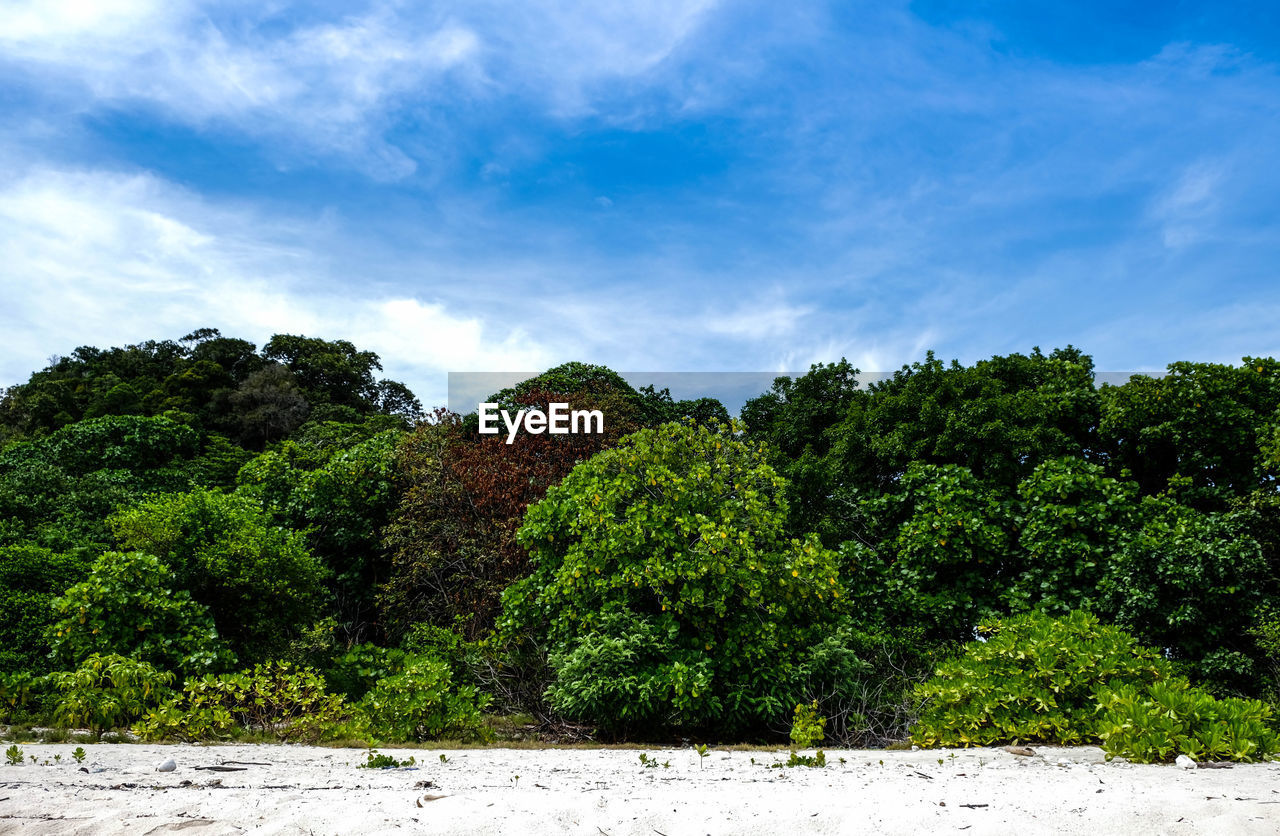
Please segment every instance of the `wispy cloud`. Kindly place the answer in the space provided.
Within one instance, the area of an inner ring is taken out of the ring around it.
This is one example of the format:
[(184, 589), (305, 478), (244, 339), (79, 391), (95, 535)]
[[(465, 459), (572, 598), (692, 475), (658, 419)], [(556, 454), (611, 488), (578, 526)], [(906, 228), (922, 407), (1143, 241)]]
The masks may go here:
[(369, 344), (430, 400), (446, 369), (528, 369), (579, 358), (627, 369), (791, 369), (845, 355), (865, 370), (888, 371), (932, 349), (963, 360), (1072, 342), (1097, 352), (1100, 366), (1146, 368), (1191, 355), (1215, 361), (1270, 350), (1267, 313), (1280, 304), (1274, 269), (1280, 254), (1280, 71), (1242, 25), (1198, 36), (1220, 7), (1168, 11), (1168, 36), (1107, 28), (1107, 6), (1079, 13), (1076, 50), (1058, 32), (1028, 31), (1024, 14), (985, 10), (957, 20), (922, 4), (773, 4), (751, 0), (659, 0), (621, 4), (491, 0), (325, 4), (120, 0), (85, 3), (51, 0), (0, 7), (0, 82), (8, 117), (0, 129), (0, 283), (10, 350), (3, 373), (11, 382), (66, 346), (168, 336), (208, 322), (260, 339), (277, 330), (325, 332)]
[(349, 339), (382, 355), (389, 374), (405, 379), (427, 399), (443, 399), (445, 371), (470, 368), (541, 368), (551, 356), (534, 334), (492, 326), (479, 317), (458, 314), (430, 298), (374, 293), (352, 298), (348, 290), (317, 291), (317, 280), (328, 271), (323, 258), (306, 247), (318, 230), (264, 218), (253, 211), (215, 206), (153, 177), (102, 172), (38, 169), (0, 184), (0, 329), (6, 336), (0, 379), (18, 383), (52, 352), (67, 352), (81, 344), (109, 345), (176, 336), (209, 324), (261, 342), (276, 332)]

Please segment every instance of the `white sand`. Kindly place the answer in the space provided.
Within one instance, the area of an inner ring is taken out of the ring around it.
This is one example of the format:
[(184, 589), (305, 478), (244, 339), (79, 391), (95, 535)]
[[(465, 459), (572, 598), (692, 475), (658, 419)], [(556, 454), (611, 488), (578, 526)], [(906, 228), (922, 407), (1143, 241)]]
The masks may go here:
[[(671, 768), (643, 769), (636, 750), (447, 750), (448, 763), (440, 763), (438, 750), (387, 750), (399, 758), (418, 757), (417, 769), (379, 770), (356, 769), (363, 751), (289, 746), (179, 746), (104, 744), (86, 746), (88, 774), (70, 759), (73, 744), (22, 744), (25, 753), (63, 761), (49, 765), (0, 766), (0, 833), (156, 834), (182, 830), (193, 833), (330, 834), (402, 832), (443, 833), (687, 834), (868, 833), (1064, 834), (1147, 833), (1280, 834), (1280, 762), (1213, 770), (1106, 763), (1097, 748), (1039, 749), (1036, 758), (1019, 757), (991, 749), (904, 752), (830, 751), (826, 769), (769, 769), (778, 756), (763, 752), (712, 751), (701, 766), (693, 749), (646, 750)], [(270, 763), (224, 774), (194, 769), (228, 761)], [(154, 765), (171, 756), (179, 765), (174, 773), (155, 773)], [(441, 798), (416, 804), (427, 793)]]

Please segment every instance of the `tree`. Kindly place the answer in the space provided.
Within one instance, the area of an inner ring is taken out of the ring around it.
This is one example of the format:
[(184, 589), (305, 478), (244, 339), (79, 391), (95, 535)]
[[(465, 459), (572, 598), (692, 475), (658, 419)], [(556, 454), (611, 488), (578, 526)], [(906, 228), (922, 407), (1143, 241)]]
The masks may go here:
[(199, 435), (190, 428), (163, 417), (109, 416), (74, 423), (36, 440), (11, 444), (0, 452), (0, 544), (35, 544), (58, 551), (77, 549), (99, 550), (109, 545), (109, 535), (102, 521), (114, 510), (152, 492), (185, 489), (201, 463)]
[(306, 547), (301, 533), (276, 526), (251, 497), (199, 489), (187, 493), (158, 496), (112, 515), (108, 524), (124, 548), (154, 554), (175, 574), (174, 588), (188, 591), (196, 602), (210, 609), (218, 631), (242, 661), (262, 660), (283, 649), (291, 637), (313, 622), (323, 602), (325, 570)]
[(73, 669), (93, 654), (115, 654), (188, 675), (228, 668), (235, 659), (220, 640), (207, 609), (197, 604), (185, 590), (175, 589), (175, 575), (157, 557), (139, 552), (106, 552), (96, 560), (87, 579), (72, 586), (52, 604), (57, 621), (50, 629), (54, 654), (64, 664)]
[(378, 355), (374, 352), (358, 350), (353, 344), (345, 340), (332, 341), (293, 335), (274, 335), (264, 348), (262, 354), (266, 360), (282, 364), (287, 367), (311, 402), (351, 407), (362, 413), (370, 412), (378, 399), (378, 389), (373, 372), (382, 368)]
[(724, 431), (673, 423), (635, 433), (579, 465), (528, 512), (517, 539), (529, 551), (534, 573), (512, 585), (503, 595), (503, 634), (526, 637), (547, 649), (557, 677), (548, 693), (552, 703), (571, 717), (617, 731), (670, 728), (758, 729), (793, 710), (795, 660), (838, 606), (841, 591), (834, 554), (820, 547), (815, 537), (797, 541), (786, 537), (785, 481), (766, 464), (759, 449)]
[(798, 378), (777, 377), (769, 391), (745, 403), (742, 412), (748, 438), (771, 447), (770, 461), (788, 480), (792, 522), (797, 531), (814, 531), (837, 540), (844, 530), (833, 518), (838, 512), (831, 500), (835, 490), (844, 481), (842, 469), (833, 467), (829, 458), (834, 440), (832, 432), (845, 418), (855, 401), (866, 399), (867, 393), (859, 388), (859, 371), (842, 358), (837, 364), (814, 364), (808, 373)]
[(851, 594), (870, 605), (863, 617), (902, 626), (923, 627), (930, 638), (943, 641), (968, 640), (977, 622), (1003, 612), (1003, 591), (1017, 579), (1018, 562), (1010, 536), (1011, 510), (1006, 493), (983, 484), (970, 470), (959, 465), (911, 464), (904, 475), (898, 491), (863, 501), (859, 513), (869, 524), (865, 538), (847, 543), (843, 551), (848, 573), (862, 578)]
[(272, 363), (251, 374), (228, 398), (239, 419), (239, 437), (243, 444), (260, 448), (271, 442), (283, 439), (303, 424), (312, 408), (293, 375), (285, 366)]
[(1135, 376), (1122, 386), (1104, 386), (1101, 392), (1102, 403), (1100, 433), (1115, 467), (1129, 470), (1146, 496), (1164, 491), (1176, 477), (1191, 480), (1183, 499), (1205, 509), (1222, 509), (1232, 495), (1241, 495), (1268, 483), (1261, 469), (1267, 428), (1280, 407), (1280, 361), (1245, 357), (1241, 366), (1179, 362), (1168, 365), (1168, 374), (1162, 377)]
[(1099, 405), (1094, 385), (1092, 359), (1070, 347), (1044, 355), (1037, 348), (1029, 355), (997, 356), (965, 368), (955, 361), (947, 368), (929, 352), (926, 361), (902, 369), (891, 378), (871, 385), (869, 398), (856, 400), (838, 429), (833, 430), (833, 465), (841, 470), (845, 485), (857, 491), (890, 489), (912, 462), (966, 467), (979, 481), (1014, 486), (1044, 460), (1068, 455), (1088, 458), (1095, 447)]
[(1011, 612), (1037, 608), (1060, 615), (1075, 609), (1097, 610), (1099, 584), (1109, 568), (1114, 555), (1124, 547), (1142, 522), (1136, 484), (1107, 478), (1101, 466), (1070, 457), (1042, 462), (1018, 487), (1018, 508), (1013, 526), (1019, 549), (1017, 576), (1003, 593)]
[(1258, 651), (1248, 632), (1256, 620), (1258, 609), (1275, 595), (1275, 582), (1260, 545), (1250, 534), (1257, 521), (1249, 509), (1209, 514), (1180, 504), (1167, 496), (1145, 498), (1142, 504), (1142, 528), (1111, 560), (1100, 586), (1101, 610), (1144, 642), (1166, 649), (1173, 657), (1187, 664), (1194, 678), (1219, 691), (1250, 693), (1259, 681)]
[[(622, 435), (638, 427), (627, 393), (606, 389), (600, 392), (555, 393), (527, 388), (516, 395), (515, 408), (546, 409), (550, 402), (566, 402), (574, 409), (600, 409), (606, 416), (603, 433), (523, 435), (511, 445), (501, 435), (472, 435), (464, 418), (440, 413), (435, 423), (422, 425), (399, 447), (398, 467), (403, 486), (399, 506), (386, 530), (386, 543), (392, 557), (391, 577), (380, 595), (386, 626), (398, 634), (420, 620), (451, 627), (458, 619), (469, 637), (477, 638), (493, 626), (503, 588), (529, 571), (527, 554), (515, 539), (526, 509), (582, 461), (613, 445)], [(502, 403), (500, 393), (491, 399)]]
[(55, 619), (51, 601), (87, 576), (91, 563), (89, 559), (73, 553), (58, 553), (31, 546), (0, 546), (0, 611), (5, 615), (0, 621), (0, 674), (18, 671), (46, 672), (50, 667), (49, 656), (51, 649), (46, 632)]
[(398, 501), (395, 467), (396, 447), (404, 433), (392, 430), (332, 453), (325, 463), (312, 471), (298, 467), (294, 453), (298, 446), (288, 441), (282, 450), (265, 453), (246, 465), (240, 474), (241, 493), (258, 501), (278, 522), (303, 534), (312, 553), (330, 570), (339, 615), (351, 641), (360, 641), (374, 628), (374, 593), (387, 578), (389, 568), (380, 537)]

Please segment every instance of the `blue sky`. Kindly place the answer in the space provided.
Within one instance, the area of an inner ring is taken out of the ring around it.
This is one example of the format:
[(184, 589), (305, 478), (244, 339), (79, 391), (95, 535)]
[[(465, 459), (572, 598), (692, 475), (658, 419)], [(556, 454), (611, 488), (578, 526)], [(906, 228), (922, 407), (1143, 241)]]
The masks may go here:
[(1179, 358), (1227, 362), (1280, 351), (1280, 15), (1273, 4), (930, 2), (915, 3), (627, 2), (197, 2), (186, 0), (17, 0), (0, 8), (0, 385), (11, 384), (73, 347), (173, 337), (205, 324), (260, 342), (276, 331), (346, 339), (381, 353), (388, 375), (407, 381), (429, 404), (443, 402), (447, 371), (535, 370), (574, 358), (634, 371), (792, 370), (845, 356), (866, 371), (890, 370), (934, 351), (963, 360), (1074, 343), (1093, 354), (1101, 370), (1155, 370)]

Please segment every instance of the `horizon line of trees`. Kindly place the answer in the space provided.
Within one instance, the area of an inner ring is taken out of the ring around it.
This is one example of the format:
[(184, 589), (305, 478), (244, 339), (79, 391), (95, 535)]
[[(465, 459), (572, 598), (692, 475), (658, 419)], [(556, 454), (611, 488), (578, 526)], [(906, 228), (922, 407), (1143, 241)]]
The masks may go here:
[(429, 657), (445, 667), (453, 684), (553, 723), (579, 723), (618, 737), (696, 733), (756, 739), (783, 730), (797, 702), (818, 701), (833, 734), (864, 741), (903, 734), (902, 694), (990, 620), (1034, 611), (1057, 617), (1084, 610), (1158, 649), (1194, 683), (1216, 694), (1277, 699), (1280, 638), (1280, 361), (1245, 357), (1239, 365), (1175, 362), (1163, 374), (1098, 385), (1091, 358), (1072, 346), (963, 364), (927, 357), (865, 387), (844, 359), (783, 378), (745, 404), (736, 422), (716, 399), (675, 401), (666, 390), (636, 389), (606, 367), (568, 362), (489, 398), (503, 405), (544, 409), (552, 400), (606, 413), (605, 434), (480, 436), (473, 415), (425, 411), (404, 384), (377, 378), (380, 358), (347, 342), (278, 334), (262, 347), (203, 328), (179, 340), (73, 352), (0, 395), (0, 678), (70, 671), (111, 653), (186, 678), (284, 660), (320, 671), (329, 687), (353, 699)]

